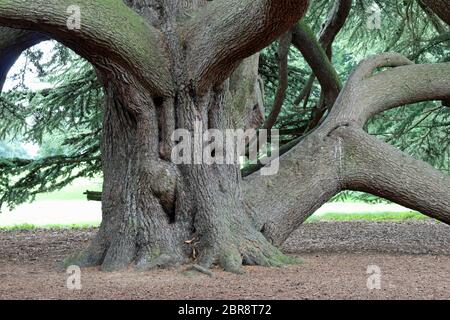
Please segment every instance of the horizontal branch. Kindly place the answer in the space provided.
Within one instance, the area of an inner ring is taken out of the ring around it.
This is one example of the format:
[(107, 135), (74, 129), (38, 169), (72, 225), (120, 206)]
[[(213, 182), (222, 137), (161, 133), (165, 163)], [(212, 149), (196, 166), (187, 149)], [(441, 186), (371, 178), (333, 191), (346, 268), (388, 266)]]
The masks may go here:
[[(266, 237), (276, 244), (282, 244), (292, 232), (322, 205), (338, 192), (345, 189), (364, 191), (386, 198), (450, 224), (450, 179), (424, 162), (418, 161), (409, 156), (364, 132), (362, 126), (371, 114), (393, 107), (413, 102), (440, 99), (450, 94), (450, 64), (422, 65), (411, 65), (408, 59), (396, 54), (385, 54), (364, 61), (351, 76), (326, 121), (278, 159), (280, 170), (275, 176), (262, 176), (258, 171), (245, 178), (243, 183), (248, 209), (257, 227), (262, 229)], [(372, 75), (377, 67), (395, 66), (399, 67)], [(420, 191), (426, 188), (425, 199), (421, 199)]]
[(183, 32), (188, 50), (188, 65), (193, 67), (189, 70), (190, 79), (195, 83), (199, 82), (198, 90), (202, 91), (210, 85), (223, 82), (230, 74), (239, 62), (264, 48), (291, 28), (306, 12), (309, 0), (216, 0), (209, 3), (189, 21), (184, 25)]
[(373, 116), (386, 110), (404, 105), (425, 101), (438, 100), (446, 100), (450, 99), (450, 63), (441, 63), (437, 64), (415, 65), (400, 67), (385, 71), (366, 80), (361, 85), (361, 114), (359, 117), (359, 123), (363, 124)]
[(345, 189), (366, 192), (385, 198), (410, 209), (415, 210), (446, 223), (450, 225), (450, 177), (435, 169), (431, 165), (416, 159), (368, 134), (360, 129), (351, 130), (347, 129), (338, 129), (336, 134), (341, 136), (344, 144), (345, 174), (344, 179)]
[[(108, 70), (108, 61), (116, 63), (126, 69), (136, 73), (156, 95), (168, 95), (172, 90), (172, 82), (169, 70), (168, 62), (161, 51), (162, 43), (159, 38), (159, 32), (147, 24), (140, 16), (125, 5), (122, 0), (95, 1), (85, 0), (0, 0), (0, 26), (4, 26), (38, 31), (44, 33), (66, 45), (104, 71)], [(79, 29), (68, 28), (68, 22), (76, 11), (72, 12), (67, 9), (79, 6), (81, 17)]]
[(281, 245), (303, 222), (340, 191), (347, 190), (366, 192), (392, 201), (446, 223), (450, 224), (450, 177), (442, 173), (423, 161), (418, 160), (368, 134), (358, 127), (351, 126), (339, 126), (324, 138), (318, 131), (314, 132), (280, 158), (280, 172), (272, 176), (263, 176), (257, 172), (243, 179), (243, 188), (248, 212), (253, 218), (256, 227), (261, 229), (264, 235), (276, 245)]

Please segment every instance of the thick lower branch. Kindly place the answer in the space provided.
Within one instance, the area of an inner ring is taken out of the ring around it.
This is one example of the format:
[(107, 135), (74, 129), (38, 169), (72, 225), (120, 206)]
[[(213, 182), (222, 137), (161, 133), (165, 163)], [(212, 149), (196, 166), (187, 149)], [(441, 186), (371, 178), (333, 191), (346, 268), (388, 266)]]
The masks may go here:
[(346, 189), (367, 192), (384, 198), (449, 224), (450, 220), (450, 177), (440, 172), (425, 162), (417, 160), (395, 148), (369, 135), (360, 129), (352, 129), (346, 128), (336, 130), (335, 134), (343, 138), (344, 143), (345, 157), (344, 185)]
[(247, 208), (254, 220), (256, 227), (263, 231), (264, 235), (276, 245), (281, 245), (289, 236), (295, 230), (311, 215), (340, 190), (340, 168), (342, 164), (342, 140), (324, 137), (318, 134), (313, 134), (302, 141), (291, 150), (280, 158), (279, 172), (271, 176), (262, 176), (259, 171), (244, 179), (244, 192)]

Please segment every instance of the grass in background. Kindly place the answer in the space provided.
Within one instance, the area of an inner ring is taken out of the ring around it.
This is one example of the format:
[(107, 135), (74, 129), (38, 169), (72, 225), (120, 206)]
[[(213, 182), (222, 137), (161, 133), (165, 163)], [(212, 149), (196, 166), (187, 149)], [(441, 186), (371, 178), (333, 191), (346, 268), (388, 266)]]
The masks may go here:
[[(326, 221), (354, 221), (358, 220), (363, 221), (397, 221), (420, 220), (431, 219), (419, 213), (411, 211), (407, 212), (364, 212), (356, 213), (328, 212), (323, 214), (311, 216), (306, 222), (307, 223)], [(76, 200), (87, 201), (86, 197), (83, 193), (87, 190), (94, 191), (100, 191), (102, 186), (102, 179), (78, 179), (71, 185), (66, 187), (59, 191), (45, 194), (38, 195), (35, 201), (57, 201)], [(98, 222), (87, 221), (74, 224), (53, 224), (45, 225), (21, 224), (10, 226), (0, 226), (0, 231), (11, 230), (26, 230), (49, 229), (86, 229), (100, 226)], [(342, 194), (348, 196), (339, 200), (345, 202), (353, 202), (358, 199), (351, 194)]]
[(305, 222), (309, 223), (311, 222), (330, 221), (353, 221), (357, 220), (370, 221), (395, 221), (418, 220), (425, 220), (430, 218), (417, 212), (410, 211), (412, 212), (387, 212), (365, 213), (326, 213), (319, 216), (312, 216)]
[(67, 225), (55, 224), (46, 225), (42, 226), (38, 226), (31, 224), (22, 224), (11, 226), (0, 226), (0, 231), (12, 231), (35, 230), (60, 230), (64, 229), (71, 230), (79, 230), (95, 228), (99, 227), (99, 222), (86, 222), (84, 223), (80, 223)]
[[(326, 213), (319, 216), (312, 216), (304, 223), (310, 223), (326, 221), (342, 221), (340, 222), (349, 221), (389, 221), (396, 222), (412, 220), (423, 220), (432, 219), (417, 212), (378, 212), (376, 213), (359, 213), (355, 214), (343, 213)], [(84, 222), (80, 223), (67, 225), (61, 224), (54, 224), (41, 226), (37, 226), (32, 224), (23, 224), (4, 227), (0, 227), (0, 231), (12, 231), (48, 229), (53, 229), (60, 230), (58, 229), (80, 230), (93, 228), (97, 228), (100, 224), (97, 222)]]

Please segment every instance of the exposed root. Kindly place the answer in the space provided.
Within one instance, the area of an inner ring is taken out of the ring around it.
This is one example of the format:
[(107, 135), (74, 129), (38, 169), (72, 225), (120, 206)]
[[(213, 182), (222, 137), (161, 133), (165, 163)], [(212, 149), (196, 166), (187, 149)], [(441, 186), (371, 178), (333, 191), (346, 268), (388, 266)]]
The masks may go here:
[(301, 263), (301, 260), (291, 257), (285, 255), (278, 249), (270, 245), (270, 246), (263, 249), (255, 247), (250, 247), (245, 249), (243, 255), (243, 263), (247, 265), (254, 265), (268, 267), (281, 267), (287, 265), (293, 264), (297, 264)]
[[(238, 245), (231, 244), (219, 245), (202, 250), (202, 251), (197, 263), (187, 266), (187, 271), (194, 271), (202, 273), (212, 277), (213, 273), (209, 270), (215, 263), (226, 271), (237, 274), (244, 274), (243, 265), (247, 265), (269, 267), (280, 267), (291, 264), (302, 263), (298, 259), (284, 255), (281, 251), (265, 240), (257, 243), (248, 240), (244, 240)], [(65, 259), (63, 263), (64, 268), (70, 265), (76, 265), (82, 267), (87, 267), (100, 266), (103, 271), (114, 271), (126, 268), (132, 263), (134, 256), (131, 256), (129, 251), (122, 252), (123, 254), (113, 255), (110, 247), (107, 253), (108, 259), (102, 259), (102, 252), (94, 252), (91, 247)], [(138, 271), (148, 271), (154, 269), (175, 268), (187, 262), (187, 257), (182, 257), (181, 255), (162, 253), (155, 249), (153, 252), (146, 251), (136, 260), (135, 269)], [(114, 256), (116, 259), (110, 259)]]
[(238, 249), (233, 246), (231, 247), (226, 249), (222, 251), (219, 255), (219, 265), (226, 271), (238, 274), (242, 274), (246, 272), (245, 271), (242, 267), (242, 263), (243, 263), (242, 257)]
[(63, 260), (62, 265), (65, 269), (69, 266), (74, 265), (78, 266), (82, 268), (93, 267), (101, 265), (103, 261), (106, 249), (104, 243), (99, 240), (99, 234), (87, 248), (69, 256)]
[(173, 255), (165, 254), (161, 254), (157, 256), (143, 256), (136, 264), (136, 269), (140, 271), (146, 271), (158, 268), (164, 269), (165, 268), (171, 268), (179, 266), (183, 262), (182, 259)]
[(301, 263), (300, 260), (285, 255), (278, 249), (268, 242), (262, 235), (258, 235), (256, 239), (241, 239), (241, 241), (236, 240), (231, 244), (225, 244), (221, 243), (216, 245), (216, 246), (204, 249), (199, 260), (199, 265), (203, 268), (209, 268), (214, 264), (216, 264), (223, 268), (225, 271), (237, 274), (242, 274), (246, 271), (241, 267), (244, 265), (248, 265), (270, 267), (280, 267), (291, 264)]
[(136, 254), (136, 245), (133, 237), (125, 237), (118, 235), (114, 237), (106, 253), (105, 257), (101, 265), (101, 269), (104, 271), (116, 271), (127, 268), (133, 260)]
[(207, 275), (211, 277), (214, 277), (214, 273), (212, 271), (197, 264), (192, 264), (194, 265), (190, 265), (187, 269), (187, 271), (194, 271), (202, 273)]

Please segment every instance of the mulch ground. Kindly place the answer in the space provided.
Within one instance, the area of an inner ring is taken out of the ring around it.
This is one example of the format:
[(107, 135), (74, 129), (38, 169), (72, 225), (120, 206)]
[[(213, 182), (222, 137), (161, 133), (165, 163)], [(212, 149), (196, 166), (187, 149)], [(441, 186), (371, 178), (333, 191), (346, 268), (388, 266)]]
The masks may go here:
[[(278, 268), (247, 267), (244, 275), (229, 274), (216, 269), (212, 278), (202, 274), (185, 273), (183, 268), (142, 272), (131, 271), (106, 273), (94, 268), (82, 269), (82, 290), (72, 291), (66, 288), (67, 275), (59, 264), (67, 255), (86, 246), (97, 230), (54, 230), (0, 231), (0, 299), (337, 299), (450, 299), (450, 226), (430, 221), (412, 222), (325, 222), (306, 224), (294, 233), (283, 248), (289, 254), (298, 256), (303, 260), (302, 264)], [(372, 265), (379, 266), (381, 273), (381, 290), (368, 290), (367, 285), (367, 268)]]

